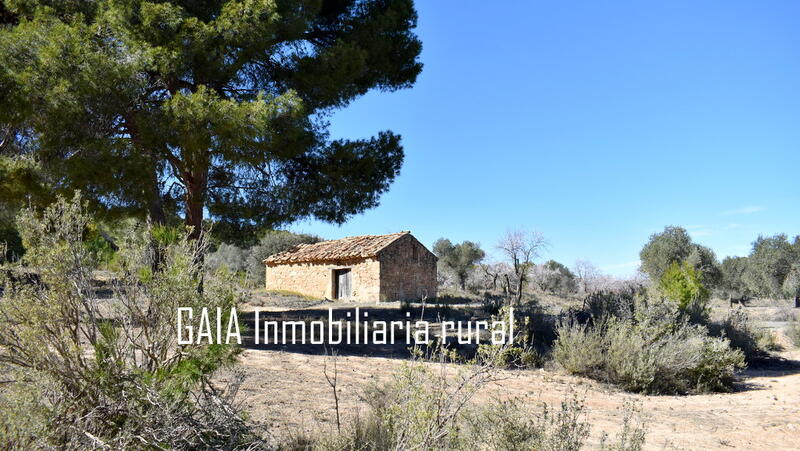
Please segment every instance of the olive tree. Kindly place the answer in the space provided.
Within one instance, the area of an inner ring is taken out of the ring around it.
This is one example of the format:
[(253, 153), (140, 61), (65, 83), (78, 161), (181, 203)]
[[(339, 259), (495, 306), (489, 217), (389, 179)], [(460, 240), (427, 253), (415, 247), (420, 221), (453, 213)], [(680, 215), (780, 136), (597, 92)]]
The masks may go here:
[(469, 241), (465, 241), (458, 244), (452, 244), (449, 239), (441, 238), (433, 244), (433, 253), (439, 258), (439, 262), (455, 273), (461, 290), (466, 290), (466, 281), (470, 273), (485, 256), (485, 252), (481, 249), (479, 244)]
[(577, 286), (575, 275), (564, 265), (554, 260), (549, 260), (543, 264), (534, 266), (531, 271), (531, 279), (542, 291), (557, 294), (566, 294), (574, 292)]
[(782, 293), (782, 287), (794, 264), (800, 262), (800, 239), (796, 238), (793, 245), (784, 233), (769, 237), (759, 236), (753, 243), (752, 251), (747, 259), (747, 268), (743, 275), (743, 279), (750, 291), (760, 296), (780, 297)]
[(687, 262), (695, 269), (700, 272), (706, 285), (713, 287), (720, 281), (720, 271), (714, 252), (710, 249), (693, 242), (686, 229), (674, 226), (666, 226), (662, 232), (653, 234), (640, 252), (641, 270), (654, 281), (659, 281), (663, 275), (673, 262), (680, 264)]

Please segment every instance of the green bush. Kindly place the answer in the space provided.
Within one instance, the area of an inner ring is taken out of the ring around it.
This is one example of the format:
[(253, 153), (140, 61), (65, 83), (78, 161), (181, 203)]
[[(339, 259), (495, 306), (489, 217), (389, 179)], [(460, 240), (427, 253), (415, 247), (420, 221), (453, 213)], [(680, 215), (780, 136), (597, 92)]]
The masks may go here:
[(659, 280), (659, 287), (663, 295), (669, 300), (677, 303), (679, 308), (683, 311), (687, 311), (692, 305), (698, 306), (702, 309), (709, 300), (710, 294), (702, 282), (702, 276), (700, 272), (696, 270), (687, 262), (680, 264), (676, 262), (672, 262)]
[(604, 353), (608, 346), (603, 327), (593, 327), (576, 323), (569, 323), (560, 326), (557, 331), (558, 335), (552, 351), (552, 357), (567, 373), (585, 376), (595, 379), (604, 379), (606, 358)]
[(143, 225), (127, 232), (120, 245), (113, 300), (101, 301), (93, 297), (91, 273), (101, 255), (84, 241), (91, 221), (77, 196), (71, 202), (60, 199), (41, 213), (25, 210), (18, 219), (27, 251), (23, 263), (37, 270), (41, 283), (7, 286), (0, 304), (0, 366), (15, 381), (3, 389), (0, 404), (0, 432), (0, 448), (63, 449), (100, 448), (230, 448), (259, 442), (233, 405), (230, 393), (235, 393), (235, 382), (231, 392), (210, 386), (210, 379), (218, 370), (233, 363), (239, 350), (235, 345), (213, 344), (178, 345), (175, 326), (178, 306), (195, 308), (192, 324), (197, 331), (201, 307), (228, 313), (238, 300), (239, 292), (228, 273), (215, 273), (204, 276), (199, 264), (204, 240), (190, 240), (186, 233), (161, 240), (154, 229)]
[(476, 357), (480, 362), (486, 362), (490, 359), (494, 359), (491, 363), (499, 368), (510, 369), (528, 369), (541, 367), (544, 363), (542, 356), (535, 350), (528, 348), (524, 348), (518, 345), (509, 346), (486, 344), (479, 345)]
[(554, 345), (552, 356), (568, 373), (587, 377), (617, 385), (628, 391), (655, 394), (667, 394), (730, 390), (735, 370), (744, 366), (743, 352), (731, 348), (728, 339), (709, 336), (706, 327), (691, 324), (677, 310), (669, 308), (669, 304), (657, 304), (649, 306), (641, 302), (633, 318), (608, 317), (591, 325), (582, 325), (575, 323), (562, 324), (558, 330), (558, 338)]

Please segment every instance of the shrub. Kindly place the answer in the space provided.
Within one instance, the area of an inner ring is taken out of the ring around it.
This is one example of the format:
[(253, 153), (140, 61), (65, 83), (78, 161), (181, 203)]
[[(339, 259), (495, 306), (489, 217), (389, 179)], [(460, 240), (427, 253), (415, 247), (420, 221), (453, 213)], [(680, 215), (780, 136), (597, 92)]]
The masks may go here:
[(597, 291), (588, 295), (584, 300), (582, 310), (585, 316), (595, 319), (600, 319), (611, 316), (629, 318), (634, 314), (635, 302), (636, 293), (625, 291), (620, 292), (608, 291)]
[[(92, 296), (91, 273), (99, 255), (83, 242), (89, 220), (78, 195), (71, 202), (60, 199), (42, 213), (24, 211), (18, 219), (27, 251), (23, 262), (38, 270), (41, 283), (7, 287), (0, 308), (0, 361), (15, 381), (11, 388), (3, 391), (4, 402), (0, 403), (0, 430), (14, 432), (0, 437), (0, 447), (39, 448), (232, 448), (257, 441), (231, 402), (237, 386), (211, 388), (210, 380), (217, 370), (233, 362), (239, 349), (232, 345), (178, 345), (175, 330), (177, 307), (206, 307), (229, 312), (238, 300), (237, 291), (230, 277), (223, 273), (210, 274), (203, 279), (199, 264), (204, 247), (203, 240), (190, 240), (185, 232), (163, 241), (146, 225), (130, 230), (120, 244), (114, 299), (102, 302)], [(195, 330), (201, 316), (195, 313)]]
[[(544, 361), (541, 355), (533, 349), (527, 348), (517, 345), (512, 346), (502, 345), (483, 344), (479, 345), (476, 357), (479, 362), (487, 362), (500, 368), (508, 369), (527, 368), (534, 368), (541, 367)], [(488, 359), (494, 359), (492, 362)]]
[(724, 319), (719, 324), (711, 323), (710, 328), (715, 335), (720, 335), (726, 337), (730, 342), (731, 347), (738, 349), (742, 351), (746, 360), (750, 361), (766, 355), (768, 350), (775, 350), (774, 348), (777, 344), (769, 339), (773, 336), (769, 332), (755, 327), (746, 311), (742, 307), (738, 307), (730, 310)]
[(702, 276), (700, 272), (696, 270), (687, 262), (680, 264), (676, 262), (672, 262), (659, 280), (659, 287), (663, 295), (669, 300), (676, 302), (682, 311), (688, 311), (693, 305), (701, 309), (704, 308), (710, 296), (709, 292), (702, 282)]
[[(370, 450), (403, 449), (434, 450), (446, 449), (539, 450), (568, 451), (581, 449), (590, 432), (584, 402), (574, 393), (569, 393), (558, 408), (542, 402), (537, 408), (530, 409), (518, 399), (492, 402), (486, 405), (476, 405), (470, 402), (473, 395), (494, 377), (490, 365), (475, 366), (455, 377), (446, 373), (446, 367), (435, 369), (418, 361), (402, 366), (388, 383), (371, 387), (366, 396), (370, 409), (365, 417), (357, 416), (343, 426), (338, 433), (313, 436), (304, 435), (292, 438), (281, 445), (280, 449), (305, 450)], [(645, 429), (633, 411), (626, 404), (622, 431), (611, 449), (638, 451), (644, 443)]]
[(595, 379), (600, 379), (604, 378), (605, 358), (604, 353), (607, 346), (607, 341), (601, 327), (593, 327), (572, 322), (561, 326), (557, 329), (558, 337), (554, 345), (552, 356), (555, 361), (559, 363), (564, 370), (571, 374), (581, 375)]
[(461, 425), (464, 420), (465, 409), (475, 393), (494, 377), (494, 367), (490, 364), (475, 365), (454, 375), (447, 375), (447, 365), (442, 362), (440, 370), (435, 371), (428, 365), (418, 360), (404, 365), (394, 374), (390, 382), (369, 387), (366, 393), (366, 399), (370, 407), (369, 416), (363, 420), (359, 418), (333, 440), (323, 441), (320, 448), (332, 449), (458, 449), (462, 439)]
[(789, 337), (792, 342), (796, 347), (800, 347), (800, 318), (795, 318), (789, 322), (787, 333)]
[(645, 424), (641, 421), (640, 412), (640, 406), (630, 400), (626, 400), (623, 405), (623, 423), (614, 443), (608, 443), (608, 436), (604, 433), (601, 438), (600, 449), (614, 451), (638, 451), (642, 449), (645, 442), (647, 429)]
[(664, 394), (728, 390), (732, 385), (734, 371), (745, 364), (741, 350), (731, 349), (727, 339), (708, 336), (708, 332), (703, 326), (690, 324), (677, 310), (670, 308), (668, 304), (647, 305), (641, 302), (633, 318), (608, 317), (591, 325), (581, 325), (573, 322), (562, 324), (551, 355), (567, 372), (614, 384), (628, 391), (657, 394)]
[(573, 393), (562, 402), (559, 409), (555, 410), (545, 403), (541, 403), (541, 415), (532, 415), (524, 409), (524, 405), (518, 400), (494, 402), (468, 416), (467, 442), (476, 445), (484, 445), (486, 449), (509, 451), (536, 450), (551, 450), (576, 451), (581, 449), (590, 431), (590, 426), (585, 418), (585, 404)]

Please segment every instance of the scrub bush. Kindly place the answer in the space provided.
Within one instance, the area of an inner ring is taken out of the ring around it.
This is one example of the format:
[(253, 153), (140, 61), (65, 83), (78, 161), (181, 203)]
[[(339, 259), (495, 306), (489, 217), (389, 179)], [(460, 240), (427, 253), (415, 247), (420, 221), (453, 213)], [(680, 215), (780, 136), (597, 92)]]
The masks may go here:
[(746, 360), (750, 361), (767, 355), (769, 350), (774, 350), (775, 343), (770, 340), (772, 337), (769, 332), (756, 327), (745, 310), (741, 306), (729, 311), (725, 318), (720, 323), (712, 323), (709, 327), (715, 335), (725, 336), (730, 342), (731, 347), (741, 350)]
[(215, 387), (210, 380), (216, 371), (233, 363), (240, 349), (234, 345), (218, 344), (177, 345), (176, 320), (178, 306), (195, 308), (193, 326), (197, 330), (200, 307), (225, 312), (224, 325), (238, 300), (238, 292), (229, 273), (215, 273), (204, 276), (201, 267), (204, 239), (192, 240), (183, 231), (165, 244), (148, 225), (135, 227), (120, 241), (112, 299), (96, 299), (92, 287), (92, 270), (96, 267), (98, 252), (84, 240), (90, 220), (78, 195), (71, 201), (60, 199), (41, 213), (26, 209), (18, 219), (26, 251), (22, 264), (37, 270), (39, 283), (6, 285), (0, 307), (0, 367), (11, 382), (0, 391), (0, 448), (57, 449), (109, 448), (118, 449), (197, 449), (246, 447), (260, 442), (241, 417), (233, 401), (239, 378), (226, 387)]
[(787, 331), (787, 333), (794, 346), (800, 347), (800, 318), (795, 317), (789, 324)]
[(607, 317), (592, 324), (565, 323), (560, 326), (552, 354), (553, 358), (568, 373), (587, 377), (617, 385), (628, 391), (652, 394), (669, 394), (728, 390), (732, 387), (734, 371), (744, 366), (744, 355), (740, 350), (731, 348), (729, 339), (709, 336), (708, 331), (704, 326), (691, 324), (683, 314), (670, 303), (658, 303), (651, 305), (639, 300), (634, 314), (631, 318)]

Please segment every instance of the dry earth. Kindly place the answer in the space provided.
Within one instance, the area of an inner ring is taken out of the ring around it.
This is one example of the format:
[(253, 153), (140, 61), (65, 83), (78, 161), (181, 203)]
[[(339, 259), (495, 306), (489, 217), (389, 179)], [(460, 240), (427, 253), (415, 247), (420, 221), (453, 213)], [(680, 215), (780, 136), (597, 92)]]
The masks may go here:
[[(627, 394), (603, 384), (544, 370), (502, 372), (503, 379), (485, 388), (476, 398), (476, 402), (515, 397), (523, 398), (532, 408), (542, 401), (557, 404), (573, 391), (584, 397), (592, 430), (592, 443), (596, 444), (603, 430), (614, 436), (621, 422), (622, 407), (626, 398), (632, 398), (641, 403), (643, 416), (648, 425), (647, 449), (720, 449), (724, 448), (784, 450), (797, 449), (800, 438), (800, 373), (751, 370), (742, 375), (741, 389), (733, 393), (686, 396), (644, 396)], [(269, 351), (247, 350), (241, 358), (248, 379), (242, 388), (243, 401), (253, 420), (266, 426), (275, 434), (288, 434), (319, 429), (319, 424), (332, 429), (335, 416), (333, 395), (323, 373), (325, 356)], [(367, 409), (361, 398), (364, 387), (375, 381), (388, 380), (393, 370), (403, 364), (403, 360), (375, 357), (341, 356), (338, 361), (340, 397), (343, 415), (352, 416)], [(800, 359), (800, 352), (795, 351), (784, 356)]]
[[(589, 445), (596, 445), (604, 431), (613, 437), (621, 425), (622, 406), (626, 399), (633, 399), (640, 404), (643, 418), (648, 426), (646, 449), (724, 449), (728, 448), (786, 450), (800, 448), (800, 370), (790, 365), (751, 369), (742, 373), (735, 393), (682, 396), (648, 396), (628, 394), (612, 387), (589, 380), (565, 375), (554, 369), (505, 371), (501, 373), (502, 379), (484, 388), (474, 399), (479, 403), (493, 399), (520, 398), (533, 409), (543, 401), (557, 405), (573, 392), (584, 398), (592, 431)], [(263, 425), (276, 435), (296, 434), (300, 431), (334, 430), (335, 416), (333, 395), (324, 375), (326, 356), (275, 350), (259, 350), (249, 349), (242, 354), (241, 367), (248, 377), (241, 390), (242, 399), (253, 420)], [(388, 380), (394, 370), (404, 364), (404, 359), (348, 355), (338, 357), (339, 390), (342, 413), (345, 417), (365, 412), (367, 407), (361, 396), (366, 386), (376, 381)], [(800, 351), (782, 339), (788, 350), (780, 353), (784, 359), (800, 361)]]

